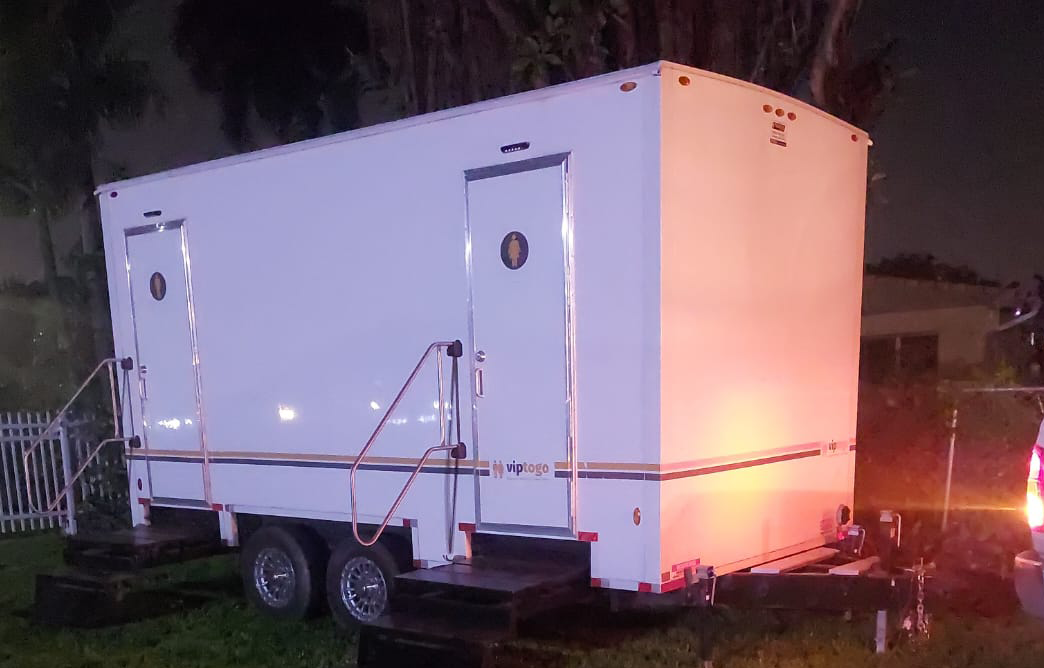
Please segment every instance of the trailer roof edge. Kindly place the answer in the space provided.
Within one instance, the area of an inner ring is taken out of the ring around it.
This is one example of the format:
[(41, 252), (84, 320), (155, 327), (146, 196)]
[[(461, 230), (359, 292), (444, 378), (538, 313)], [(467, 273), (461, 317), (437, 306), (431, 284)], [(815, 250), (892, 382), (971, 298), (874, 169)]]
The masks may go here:
[(710, 79), (771, 95), (778, 98), (783, 98), (805, 110), (822, 118), (833, 122), (855, 133), (863, 135), (872, 144), (868, 132), (808, 102), (758, 84), (717, 73), (699, 69), (694, 67), (669, 61), (659, 61), (660, 69), (667, 69), (685, 73), (689, 75)]
[(220, 158), (99, 185), (94, 194), (98, 196), (117, 188), (124, 188), (174, 177), (183, 176), (328, 145), (472, 114), (514, 104), (538, 101), (564, 93), (631, 79), (658, 76), (663, 69), (670, 69), (753, 89), (778, 97), (784, 97), (821, 116), (865, 135), (864, 131), (809, 104), (764, 87), (745, 81), (671, 62), (662, 60), (648, 64), (534, 90), (517, 93), (456, 107), (363, 127), (343, 132)]

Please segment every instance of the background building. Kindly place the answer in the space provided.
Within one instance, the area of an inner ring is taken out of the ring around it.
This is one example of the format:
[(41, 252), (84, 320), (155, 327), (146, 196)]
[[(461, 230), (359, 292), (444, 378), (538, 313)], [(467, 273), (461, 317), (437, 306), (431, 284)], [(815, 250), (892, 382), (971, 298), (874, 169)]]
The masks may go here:
[(861, 378), (873, 382), (895, 375), (908, 377), (929, 374), (955, 378), (964, 376), (987, 360), (989, 338), (999, 325), (1001, 316), (1000, 305), (1007, 290), (1000, 287), (873, 275), (864, 277), (862, 323)]

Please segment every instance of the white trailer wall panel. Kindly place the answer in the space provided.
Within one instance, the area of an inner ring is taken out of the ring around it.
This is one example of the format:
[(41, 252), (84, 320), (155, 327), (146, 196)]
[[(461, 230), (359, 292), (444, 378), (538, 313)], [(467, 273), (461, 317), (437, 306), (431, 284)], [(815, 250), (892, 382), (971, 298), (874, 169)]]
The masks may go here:
[(835, 513), (840, 503), (852, 506), (867, 135), (805, 104), (747, 84), (674, 66), (664, 68), (662, 142), (662, 236), (661, 467), (674, 477), (662, 486), (662, 569), (697, 558), (721, 573), (783, 553), (818, 545), (836, 535)]
[[(478, 524), (478, 530), (592, 541), (592, 577), (603, 587), (657, 591), (676, 586), (681, 567), (696, 560), (718, 566), (788, 548), (834, 530), (824, 512), (850, 500), (859, 287), (865, 135), (779, 95), (699, 72), (656, 65), (106, 186), (100, 191), (117, 355), (135, 358), (126, 428), (146, 440), (130, 464), (135, 521), (145, 521), (147, 504), (218, 508), (231, 512), (349, 520), (349, 467), (425, 348), (434, 341), (462, 339), (462, 435), (469, 448), (452, 510), (454, 467), (444, 458), (426, 467), (393, 520), (411, 526), (415, 560), (431, 564), (467, 550), (459, 525)], [(428, 364), (357, 473), (360, 519), (379, 522), (424, 450), (440, 439), (434, 365)], [(837, 439), (844, 452), (676, 479), (676, 472)], [(768, 102), (796, 110), (786, 149), (769, 144)], [(528, 149), (504, 155), (500, 146), (529, 141)], [(529, 240), (525, 260), (515, 232)]]
[[(347, 519), (349, 511), (348, 467), (422, 352), (433, 340), (461, 338), (470, 353), (465, 244), (465, 171), (535, 156), (568, 153), (575, 254), (575, 344), (577, 438), (592, 443), (587, 459), (656, 461), (658, 393), (655, 306), (657, 299), (658, 85), (653, 67), (557, 90), (539, 92), (251, 155), (113, 186), (102, 193), (117, 349), (135, 358), (133, 321), (126, 277), (124, 230), (153, 222), (144, 212), (161, 211), (156, 220), (183, 221), (192, 280), (205, 443), (211, 478), (210, 497), (201, 501), (248, 512)], [(372, 451), (374, 469), (359, 471), (360, 517), (378, 520), (389, 507), (420, 454), (438, 439), (433, 403), (434, 373), (428, 371), (409, 396)], [(613, 573), (637, 581), (659, 566), (655, 511), (639, 529), (629, 522), (633, 507), (656, 508), (657, 489), (637, 484), (626, 492), (627, 534), (604, 533), (600, 539), (618, 564)], [(440, 560), (445, 554), (450, 475), (422, 474), (397, 515), (417, 522), (418, 560)], [(183, 453), (162, 452), (151, 459), (152, 480), (202, 477), (202, 466)], [(577, 508), (576, 530), (592, 532), (605, 505), (622, 503), (620, 489), (595, 489)], [(474, 523), (475, 482), (466, 477), (460, 483), (456, 523)], [(471, 446), (471, 372), (468, 354), (463, 361), (464, 439)], [(509, 302), (482, 316), (527, 325)], [(524, 154), (504, 156), (499, 147), (523, 140), (532, 144)], [(142, 498), (152, 497), (141, 459), (131, 476), (143, 480)], [(506, 478), (506, 495), (522, 508), (527, 501)], [(486, 374), (487, 395), (511, 380)], [(534, 420), (524, 403), (517, 406), (517, 421)], [(480, 446), (480, 467), (486, 478), (492, 472)], [(631, 93), (618, 88), (627, 79), (639, 82)], [(294, 411), (293, 420), (280, 420), (280, 407)], [(454, 547), (463, 554), (464, 538), (458, 534)], [(567, 460), (565, 443), (556, 461)]]

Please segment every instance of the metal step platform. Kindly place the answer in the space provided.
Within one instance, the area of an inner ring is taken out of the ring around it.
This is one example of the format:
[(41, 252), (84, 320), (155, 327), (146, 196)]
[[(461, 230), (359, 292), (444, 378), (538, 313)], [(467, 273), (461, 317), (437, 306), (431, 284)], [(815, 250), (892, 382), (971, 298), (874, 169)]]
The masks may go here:
[(497, 646), (517, 635), (520, 622), (544, 612), (578, 602), (589, 595), (589, 547), (558, 541), (476, 536), (476, 548), (472, 560), (403, 574), (397, 577), (390, 613), (363, 627), (360, 634), (358, 664), (362, 668), (387, 668), (406, 665), (430, 668), (484, 668), (492, 664)]
[(155, 567), (213, 555), (225, 551), (219, 535), (204, 528), (192, 527), (159, 528), (147, 526), (138, 526), (133, 528), (121, 529), (105, 532), (83, 533), (67, 538), (64, 554), (64, 559), (67, 564), (74, 567), (103, 572), (132, 571)]
[(90, 627), (104, 626), (162, 613), (177, 605), (198, 597), (181, 592), (147, 589), (165, 581), (165, 576), (149, 571), (158, 567), (219, 554), (226, 550), (218, 535), (202, 526), (159, 528), (140, 526), (130, 529), (80, 534), (66, 538), (64, 557), (67, 567), (56, 572), (37, 575), (31, 616), (37, 622), (51, 626)]

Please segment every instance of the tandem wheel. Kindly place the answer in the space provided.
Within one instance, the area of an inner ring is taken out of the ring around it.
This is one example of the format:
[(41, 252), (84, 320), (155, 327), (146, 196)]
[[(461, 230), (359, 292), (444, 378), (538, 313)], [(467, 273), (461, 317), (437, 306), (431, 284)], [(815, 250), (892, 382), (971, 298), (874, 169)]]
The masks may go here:
[(250, 536), (243, 549), (240, 562), (244, 590), (251, 603), (266, 615), (282, 619), (302, 619), (319, 613), (323, 600), (323, 577), (326, 561), (325, 547), (321, 540), (302, 527), (275, 525), (262, 526)]
[(343, 628), (352, 629), (375, 620), (387, 611), (394, 589), (394, 581), (399, 572), (396, 561), (389, 550), (381, 542), (367, 548), (349, 538), (336, 547), (328, 563), (326, 577), (326, 595), (329, 608), (336, 622)]

